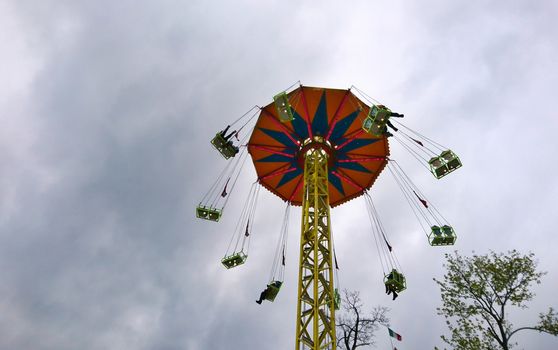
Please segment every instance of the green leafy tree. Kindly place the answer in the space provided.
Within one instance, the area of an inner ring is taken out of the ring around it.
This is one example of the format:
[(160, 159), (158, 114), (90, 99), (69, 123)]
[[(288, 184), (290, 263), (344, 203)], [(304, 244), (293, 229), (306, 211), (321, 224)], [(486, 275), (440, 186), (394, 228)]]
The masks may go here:
[(387, 326), (389, 322), (387, 314), (389, 310), (387, 307), (377, 306), (369, 313), (365, 314), (363, 310), (363, 305), (358, 291), (350, 291), (344, 290), (342, 302), (343, 311), (336, 321), (338, 330), (337, 333), (337, 347), (349, 350), (354, 350), (360, 347), (367, 346), (373, 346), (375, 343), (375, 333), (381, 325)]
[(443, 305), (438, 309), (438, 314), (444, 316), (450, 332), (450, 337), (442, 336), (441, 338), (456, 350), (480, 350), (509, 349), (518, 344), (509, 342), (516, 333), (525, 330), (533, 330), (558, 336), (558, 314), (551, 307), (546, 314), (540, 314), (540, 321), (535, 325), (515, 328), (508, 319), (509, 307), (527, 308), (526, 303), (534, 298), (534, 293), (530, 290), (533, 283), (540, 284), (541, 277), (547, 273), (537, 271), (537, 264), (532, 253), (522, 255), (513, 249), (506, 254), (490, 252), (486, 255), (461, 256), (456, 251), (453, 255), (446, 254), (447, 263), (445, 265), (447, 272), (442, 281), (434, 279), (440, 287)]

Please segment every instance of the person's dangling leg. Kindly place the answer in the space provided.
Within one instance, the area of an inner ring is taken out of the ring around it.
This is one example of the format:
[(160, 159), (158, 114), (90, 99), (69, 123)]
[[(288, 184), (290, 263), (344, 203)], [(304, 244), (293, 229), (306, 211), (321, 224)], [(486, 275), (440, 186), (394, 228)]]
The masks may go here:
[(256, 301), (256, 303), (261, 304), (262, 302), (265, 298), (266, 294), (266, 290), (265, 290), (263, 291), (262, 291), (260, 295), (259, 300)]

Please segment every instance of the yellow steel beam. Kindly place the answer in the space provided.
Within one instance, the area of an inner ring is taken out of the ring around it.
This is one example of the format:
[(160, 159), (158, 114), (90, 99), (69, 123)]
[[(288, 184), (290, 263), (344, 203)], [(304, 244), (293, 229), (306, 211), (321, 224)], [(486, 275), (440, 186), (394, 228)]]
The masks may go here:
[(302, 207), (302, 219), (297, 316), (296, 337), (296, 350), (307, 350), (336, 349), (334, 294), (332, 258), (332, 248), (330, 228), (330, 211), (328, 193), (328, 162), (327, 153), (318, 147), (308, 151), (305, 156), (304, 179), (304, 187)]

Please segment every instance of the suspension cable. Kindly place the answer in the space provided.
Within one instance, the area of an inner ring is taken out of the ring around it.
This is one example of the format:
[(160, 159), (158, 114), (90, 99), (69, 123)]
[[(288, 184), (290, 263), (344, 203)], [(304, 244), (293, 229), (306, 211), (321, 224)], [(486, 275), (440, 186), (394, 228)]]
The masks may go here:
[[(242, 129), (257, 115), (260, 110), (260, 107), (256, 105), (257, 106), (252, 107), (252, 109), (245, 114), (245, 115), (249, 113), (251, 111), (255, 109), (257, 109), (246, 121), (237, 131), (237, 134), (239, 134)], [(247, 135), (251, 135), (251, 132), (247, 134)]]
[(387, 246), (387, 252), (384, 248), (384, 250), (387, 254), (387, 257), (390, 262), (392, 266), (396, 266), (397, 264), (394, 258), (394, 255), (392, 251), (393, 248), (390, 249), (391, 245), (389, 243), (385, 229), (380, 219), (379, 220), (379, 215), (371, 197), (369, 197), (370, 204), (373, 211), (374, 217), (376, 221), (377, 226), (379, 229), (378, 235), (379, 234), (383, 235), (378, 239), (383, 238)]
[[(235, 227), (234, 231), (226, 251), (225, 256), (232, 254), (237, 253), (240, 245), (241, 252), (244, 248), (247, 237), (249, 242), (250, 235), (248, 231), (249, 229), (250, 220), (253, 227), (253, 219), (255, 212), (255, 206), (259, 189), (257, 181), (251, 185), (248, 196), (244, 205), (239, 218)], [(242, 238), (242, 245), (240, 242)], [(234, 247), (232, 246), (234, 241)], [(233, 248), (231, 252), (231, 247)], [(246, 230), (246, 232), (242, 231)]]
[[(409, 177), (403, 170), (397, 161), (393, 160), (392, 162), (402, 175), (403, 179), (410, 185), (408, 185), (418, 196), (424, 200), (426, 200), (426, 196), (414, 185)], [(428, 207), (425, 209), (428, 211), (439, 225), (442, 221), (447, 221), (441, 214), (437, 209), (433, 203), (429, 199), (428, 203)]]
[(404, 186), (396, 174), (392, 166), (390, 166), (391, 162), (388, 165), (388, 169), (392, 175), (398, 185), (411, 209), (426, 236), (428, 236), (428, 230), (424, 227), (423, 220), (420, 219), (419, 215), (423, 217), (424, 221), (428, 223), (428, 219), (418, 205), (415, 200), (414, 201), (408, 192), (406, 191)]
[[(232, 193), (235, 187), (240, 174), (248, 157), (247, 147), (241, 144), (239, 154), (232, 161), (228, 162), (226, 166), (210, 189), (203, 198), (201, 203), (216, 208), (223, 197), (226, 197), (220, 209), (224, 209), (231, 196), (227, 196), (226, 188), (232, 178), (233, 181), (228, 192)], [(242, 140), (242, 142), (246, 140), (247, 136)]]
[(430, 168), (424, 163), (428, 163), (428, 160), (419, 155), (419, 154), (408, 145), (406, 144), (401, 140), (397, 137), (395, 139), (415, 158), (421, 165), (429, 171), (430, 171)]
[[(234, 174), (235, 173), (231, 174), (234, 178), (230, 191), (231, 193), (235, 187), (243, 167), (245, 163), (248, 158), (248, 152), (242, 152), (242, 159), (241, 163), (239, 157), (239, 163), (241, 164), (236, 173), (236, 177)], [(223, 209), (225, 207), (228, 202), (231, 196), (227, 196), (223, 205)], [(242, 147), (243, 151), (247, 149), (246, 147)], [(219, 197), (216, 198), (219, 199)]]
[[(227, 197), (220, 209), (224, 209), (230, 197), (231, 196), (226, 196), (225, 190), (231, 179), (233, 179), (233, 183), (228, 192), (231, 193), (233, 190), (247, 158), (247, 147), (241, 144), (239, 154), (226, 164), (225, 168), (220, 173), (216, 180), (201, 200), (200, 204), (216, 208), (223, 197)], [(241, 142), (245, 142), (249, 135), (246, 135)]]
[(209, 196), (212, 195), (215, 189), (219, 184), (227, 172), (229, 167), (237, 161), (237, 159), (234, 160), (236, 161), (231, 162), (227, 162), (227, 163), (226, 167), (225, 167), (217, 178), (217, 179), (206, 193), (202, 199), (200, 203), (206, 203), (206, 200), (209, 200), (208, 197), (212, 198)]
[(396, 120), (395, 122), (402, 127), (407, 130), (414, 134), (418, 137), (421, 138), (440, 150), (443, 151), (447, 149), (448, 148), (444, 146), (431, 139), (412, 129), (406, 126), (400, 122)]
[(388, 265), (388, 261), (385, 255), (384, 249), (380, 247), (382, 246), (376, 234), (375, 225), (375, 221), (372, 214), (369, 203), (370, 199), (369, 193), (365, 192), (365, 201), (372, 231), (371, 233), (374, 239), (380, 260), (382, 268), (382, 273), (383, 273), (382, 277), (385, 276)]
[(242, 250), (244, 250), (244, 245), (246, 241), (246, 237), (247, 239), (248, 237), (246, 247), (246, 252), (248, 252), (250, 245), (252, 234), (248, 234), (248, 224), (251, 220), (252, 224), (252, 228), (254, 227), (255, 211), (256, 213), (258, 198), (259, 200), (259, 192), (261, 187), (259, 185), (257, 180), (253, 186), (255, 186), (255, 190), (254, 197), (252, 202), (252, 206), (250, 209), (250, 213), (247, 222), (247, 232), (246, 232), (249, 236), (245, 235), (242, 246)]
[(283, 215), (283, 220), (279, 237), (277, 243), (276, 248), (269, 279), (270, 283), (276, 280), (283, 281), (284, 277), (284, 260), (286, 256), (287, 241), (289, 222), (290, 208), (291, 204), (288, 202)]
[(337, 290), (341, 290), (341, 288), (339, 276), (339, 268), (336, 253), (334, 241), (334, 237), (333, 232), (331, 227), (330, 230), (332, 246), (335, 268), (333, 269), (334, 273), (334, 278), (335, 282), (334, 286), (337, 286)]
[[(226, 255), (231, 254), (236, 252), (238, 247), (241, 236), (242, 235), (238, 233), (242, 231), (243, 226), (245, 215), (246, 217), (247, 208), (251, 199), (253, 190), (254, 188), (252, 184), (248, 196), (236, 225), (228, 247), (227, 248)], [(234, 240), (234, 246), (231, 252), (231, 247)]]
[(381, 102), (375, 99), (369, 95), (364, 92), (354, 85), (352, 85), (351, 88), (353, 88), (360, 94), (370, 103), (376, 105), (383, 105)]
[[(437, 156), (437, 153), (433, 151), (433, 150), (426, 146), (422, 143), (423, 142), (412, 137), (407, 133), (403, 130), (398, 130), (398, 134), (399, 134), (403, 135), (405, 139), (411, 143), (413, 145), (420, 145), (421, 147), (417, 149), (419, 149), (425, 153), (428, 157)], [(398, 125), (403, 125), (400, 121)]]
[[(260, 108), (256, 105), (251, 108), (245, 113), (230, 124), (230, 126), (232, 126), (239, 122), (241, 120), (247, 115), (253, 111), (254, 109), (258, 109)], [(250, 119), (251, 119), (254, 117), (252, 116)]]

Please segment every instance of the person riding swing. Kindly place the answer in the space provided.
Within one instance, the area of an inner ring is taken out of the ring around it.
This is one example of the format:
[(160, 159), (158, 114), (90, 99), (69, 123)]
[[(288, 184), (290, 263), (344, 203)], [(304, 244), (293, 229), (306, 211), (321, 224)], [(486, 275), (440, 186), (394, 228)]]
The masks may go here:
[(395, 300), (398, 296), (395, 285), (389, 282), (394, 279), (393, 272), (389, 272), (391, 273), (387, 276), (387, 279), (385, 283), (386, 294), (389, 295), (392, 293), (393, 293), (393, 299), (391, 300)]
[(256, 300), (256, 303), (261, 304), (263, 300), (268, 300), (272, 302), (273, 302), (279, 291), (282, 285), (282, 281), (274, 281), (267, 285), (266, 289), (262, 291), (258, 300)]

